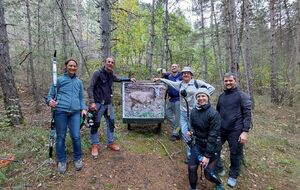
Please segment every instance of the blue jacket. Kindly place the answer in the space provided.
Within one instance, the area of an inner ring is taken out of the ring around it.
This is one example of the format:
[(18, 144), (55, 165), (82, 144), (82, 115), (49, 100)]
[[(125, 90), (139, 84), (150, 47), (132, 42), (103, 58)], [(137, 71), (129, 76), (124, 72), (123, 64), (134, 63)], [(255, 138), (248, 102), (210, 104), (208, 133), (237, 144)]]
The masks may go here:
[[(83, 84), (81, 80), (76, 77), (76, 75), (75, 75), (71, 77), (66, 73), (63, 74), (65, 75), (58, 77), (57, 82), (57, 93), (56, 100), (57, 104), (55, 108), (56, 110), (68, 112), (74, 112), (86, 109), (84, 94)], [(52, 82), (47, 98), (47, 105), (51, 99), (55, 99), (55, 90)]]
[(252, 103), (249, 96), (245, 93), (236, 88), (232, 89), (226, 90), (219, 96), (218, 102), (216, 107), (218, 112), (220, 113), (222, 120), (221, 129), (229, 131), (240, 130), (247, 132), (250, 130), (252, 123), (252, 117), (251, 113)]
[[(171, 102), (175, 102), (180, 100), (179, 91), (174, 88), (170, 86), (169, 85), (167, 92), (168, 92), (168, 96), (170, 97), (169, 101)], [(183, 73), (179, 72), (174, 76), (173, 77), (172, 73), (167, 73), (163, 75), (163, 78), (176, 82), (178, 81), (182, 81), (182, 74)]]

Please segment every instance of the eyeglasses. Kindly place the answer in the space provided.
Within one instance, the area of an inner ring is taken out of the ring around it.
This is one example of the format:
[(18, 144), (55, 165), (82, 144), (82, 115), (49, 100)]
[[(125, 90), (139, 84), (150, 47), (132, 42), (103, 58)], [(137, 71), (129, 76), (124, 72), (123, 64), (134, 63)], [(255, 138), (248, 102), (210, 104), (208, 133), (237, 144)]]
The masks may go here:
[(235, 80), (224, 80), (224, 82), (233, 82)]

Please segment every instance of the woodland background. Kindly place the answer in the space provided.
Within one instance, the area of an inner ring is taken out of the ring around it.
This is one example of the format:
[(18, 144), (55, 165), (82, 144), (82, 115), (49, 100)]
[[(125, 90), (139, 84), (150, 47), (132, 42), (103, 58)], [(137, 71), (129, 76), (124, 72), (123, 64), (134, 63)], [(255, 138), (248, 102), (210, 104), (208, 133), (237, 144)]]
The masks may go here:
[[(107, 56), (112, 55), (116, 60), (116, 75), (134, 77), (140, 80), (150, 79), (156, 75), (156, 68), (170, 68), (171, 64), (176, 63), (181, 66), (190, 66), (194, 69), (196, 79), (202, 79), (216, 87), (218, 96), (222, 89), (222, 74), (229, 71), (238, 72), (241, 89), (249, 93), (254, 103), (254, 111), (261, 113), (265, 103), (275, 113), (281, 109), (288, 110), (293, 121), (282, 121), (291, 131), (292, 139), (299, 136), (299, 113), (297, 109), (299, 105), (300, 37), (300, 2), (291, 0), (194, 0), (185, 3), (191, 8), (178, 7), (185, 1), (153, 0), (148, 3), (132, 0), (34, 0), (0, 0), (0, 81), (2, 89), (3, 108), (1, 112), (1, 130), (12, 133), (3, 133), (1, 144), (11, 144), (0, 152), (4, 155), (9, 154), (9, 148), (15, 145), (6, 138), (17, 131), (19, 127), (39, 126), (44, 124), (40, 118), (36, 118), (32, 115), (46, 117), (40, 113), (46, 113), (43, 97), (47, 94), (51, 81), (51, 59), (55, 50), (57, 50), (59, 74), (62, 73), (64, 61), (72, 57), (79, 61), (78, 75), (85, 83), (86, 88), (93, 71), (99, 68)], [(1, 173), (0, 178), (4, 183), (12, 170), (8, 170)], [(193, 20), (187, 18), (187, 12), (194, 14)], [(293, 164), (299, 167), (299, 155)], [(115, 88), (116, 99), (119, 98), (118, 87)], [(293, 149), (294, 153), (299, 152), (299, 148)], [(18, 154), (25, 159), (26, 155)], [(17, 129), (9, 128), (16, 125)]]

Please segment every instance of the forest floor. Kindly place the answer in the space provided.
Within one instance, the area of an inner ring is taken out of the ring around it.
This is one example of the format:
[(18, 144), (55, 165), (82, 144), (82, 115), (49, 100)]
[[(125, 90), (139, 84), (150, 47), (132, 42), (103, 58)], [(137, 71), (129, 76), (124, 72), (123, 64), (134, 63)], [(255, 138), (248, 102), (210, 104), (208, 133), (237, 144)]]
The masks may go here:
[[(122, 150), (118, 152), (111, 151), (105, 148), (105, 141), (104, 128), (102, 123), (100, 130), (101, 151), (98, 159), (92, 159), (90, 155), (89, 132), (87, 128), (81, 129), (84, 167), (82, 171), (76, 172), (72, 161), (72, 152), (70, 138), (67, 139), (68, 161), (67, 173), (63, 174), (57, 174), (55, 162), (47, 162), (50, 119), (50, 109), (42, 104), (42, 110), (39, 114), (35, 114), (32, 99), (25, 90), (20, 92), (22, 108), (25, 119), (25, 124), (12, 128), (0, 121), (0, 156), (15, 155), (20, 162), (14, 162), (6, 167), (0, 169), (0, 189), (72, 189), (135, 190), (139, 189), (160, 190), (185, 190), (189, 187), (188, 183), (187, 166), (184, 162), (185, 158), (185, 147), (182, 141), (173, 142), (169, 140), (171, 130), (167, 122), (163, 123), (161, 133), (155, 133), (156, 125), (152, 126), (138, 125), (133, 127), (131, 131), (127, 131), (127, 125), (122, 123), (119, 102), (115, 102), (117, 123), (115, 137)], [(299, 103), (295, 107), (275, 106), (262, 97), (257, 97), (254, 114), (254, 127), (250, 134), (250, 140), (245, 149), (245, 163), (242, 169), (241, 175), (238, 179), (238, 185), (234, 189), (248, 190), (256, 189), (267, 190), (300, 189), (300, 151)], [(226, 184), (229, 162), (227, 145), (225, 145), (222, 156), (226, 167), (226, 175), (222, 177), (226, 189), (231, 189)], [(198, 189), (213, 189), (213, 185), (204, 179), (198, 181)]]

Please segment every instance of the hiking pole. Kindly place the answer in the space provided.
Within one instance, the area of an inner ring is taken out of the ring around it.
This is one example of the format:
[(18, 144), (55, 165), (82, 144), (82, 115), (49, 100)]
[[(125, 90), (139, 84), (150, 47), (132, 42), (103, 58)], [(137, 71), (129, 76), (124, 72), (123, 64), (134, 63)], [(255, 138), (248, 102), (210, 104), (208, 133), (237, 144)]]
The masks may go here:
[[(51, 108), (52, 115), (51, 122), (50, 130), (49, 141), (49, 158), (52, 159), (53, 155), (53, 149), (55, 134), (55, 123), (54, 116), (55, 108)], [(52, 77), (54, 89), (54, 100), (56, 100), (57, 92), (57, 68), (56, 55), (56, 51), (55, 49), (54, 54), (52, 60)]]
[[(182, 90), (180, 93), (184, 100), (186, 104), (187, 110), (187, 114), (188, 126), (189, 130), (192, 134), (191, 135), (191, 139), (187, 144), (190, 148), (192, 152), (192, 150), (196, 142), (196, 136), (194, 134), (194, 130), (190, 124), (190, 120), (189, 115), (190, 117), (189, 110), (189, 106), (188, 102), (186, 98), (187, 94), (186, 90)], [(198, 161), (199, 159), (201, 170), (200, 179), (203, 180), (203, 179), (202, 172), (203, 174), (202, 168), (203, 170), (202, 165), (202, 163), (203, 157), (200, 152), (199, 152), (197, 148), (195, 149), (197, 156)]]
[(190, 122), (190, 120), (189, 115), (190, 117), (189, 110), (189, 106), (188, 102), (186, 98), (187, 94), (186, 90), (182, 90), (181, 92), (180, 90), (180, 93), (184, 100), (186, 104), (187, 110), (187, 119), (188, 123), (187, 121), (189, 131), (191, 131), (192, 132), (191, 139), (188, 143), (187, 141), (187, 145), (192, 149), (193, 145), (195, 145), (195, 136), (193, 134), (194, 131), (191, 126), (189, 122)]

